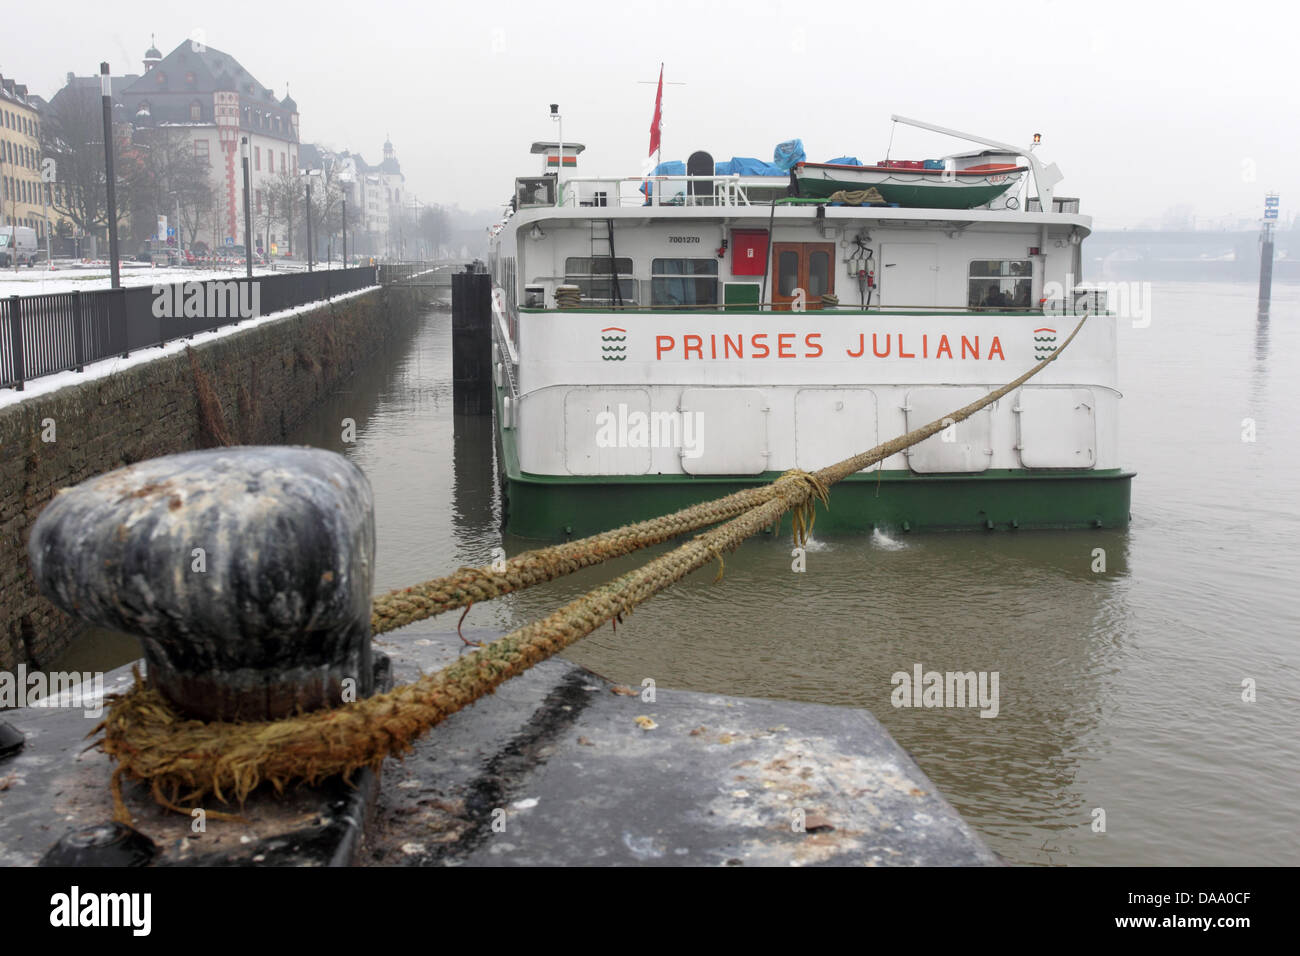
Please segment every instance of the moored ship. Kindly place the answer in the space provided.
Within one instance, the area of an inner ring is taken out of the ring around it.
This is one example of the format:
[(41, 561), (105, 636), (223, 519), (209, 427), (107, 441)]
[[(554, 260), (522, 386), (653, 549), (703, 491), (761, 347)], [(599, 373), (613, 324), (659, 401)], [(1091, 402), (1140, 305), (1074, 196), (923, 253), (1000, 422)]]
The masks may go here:
[[(1082, 247), (1092, 222), (1053, 190), (1061, 174), (1026, 150), (896, 117), (985, 145), (989, 149), (947, 157), (925, 182), (960, 197), (961, 175), (1016, 177), (972, 209), (955, 197), (949, 207), (890, 201), (868, 175), (912, 176), (909, 165), (863, 167), (860, 178), (839, 183), (862, 191), (808, 189), (795, 163), (785, 175), (747, 175), (698, 152), (682, 174), (620, 179), (582, 177), (576, 170), (580, 144), (534, 143), (552, 173), (516, 179), (511, 212), (492, 230), (490, 258), (497, 429), (509, 531), (529, 538), (589, 534), (774, 479), (789, 469), (815, 470), (936, 419), (1001, 386), (1052, 353), (1074, 328)], [(837, 485), (817, 531), (1118, 527), (1128, 523), (1131, 477), (1118, 458), (1119, 401), (1115, 315), (1091, 315), (1067, 352), (1027, 384), (969, 419)], [(1023, 201), (1008, 191), (1028, 171), (1038, 194)]]

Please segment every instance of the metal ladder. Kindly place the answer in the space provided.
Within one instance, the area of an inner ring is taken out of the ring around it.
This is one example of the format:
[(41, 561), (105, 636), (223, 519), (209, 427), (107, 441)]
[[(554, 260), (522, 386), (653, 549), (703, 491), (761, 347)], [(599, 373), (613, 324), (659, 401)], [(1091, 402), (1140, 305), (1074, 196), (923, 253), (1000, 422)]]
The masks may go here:
[(594, 262), (598, 259), (604, 259), (608, 262), (607, 287), (608, 292), (607, 299), (616, 306), (623, 306), (614, 245), (614, 229), (612, 219), (591, 219), (590, 224), (590, 254), (593, 264), (592, 272), (595, 273)]

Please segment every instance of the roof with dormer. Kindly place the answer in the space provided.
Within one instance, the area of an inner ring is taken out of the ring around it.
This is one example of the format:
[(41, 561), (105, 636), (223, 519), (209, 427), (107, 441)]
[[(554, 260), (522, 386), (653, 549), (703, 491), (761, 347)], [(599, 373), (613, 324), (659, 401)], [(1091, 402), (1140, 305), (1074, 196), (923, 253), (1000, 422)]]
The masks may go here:
[[(183, 125), (197, 122), (207, 125), (214, 123), (214, 93), (234, 93), (238, 95), (241, 108), (240, 127), (293, 139), (291, 116), (297, 112), (296, 105), (288, 96), (281, 100), (229, 54), (207, 45), (187, 40), (177, 46), (144, 75), (135, 78), (119, 94), (129, 116), (147, 117), (155, 125)], [(260, 126), (257, 121), (259, 112), (266, 117), (267, 127)], [(196, 103), (199, 108), (198, 120), (193, 119), (192, 108)], [(141, 113), (141, 105), (147, 105), (147, 112)]]

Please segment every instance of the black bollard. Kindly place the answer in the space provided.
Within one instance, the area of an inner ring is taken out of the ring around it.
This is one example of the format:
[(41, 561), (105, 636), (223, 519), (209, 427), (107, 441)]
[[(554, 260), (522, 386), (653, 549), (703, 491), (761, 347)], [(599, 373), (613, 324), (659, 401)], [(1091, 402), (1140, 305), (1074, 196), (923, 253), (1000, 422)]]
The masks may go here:
[(491, 308), (491, 276), (470, 266), (467, 271), (452, 275), (452, 323), (453, 411), (460, 414), (491, 415), (493, 402)]
[(0, 760), (17, 754), (25, 746), (26, 736), (6, 721), (0, 720)]
[(335, 452), (296, 447), (243, 447), (197, 451), (150, 460), (110, 472), (60, 492), (37, 519), (28, 544), (33, 575), (41, 592), (65, 611), (88, 622), (140, 637), (151, 683), (183, 713), (205, 720), (262, 720), (339, 705), (369, 695), (374, 686), (369, 635), (374, 545), (373, 501), (369, 483), (360, 470)]

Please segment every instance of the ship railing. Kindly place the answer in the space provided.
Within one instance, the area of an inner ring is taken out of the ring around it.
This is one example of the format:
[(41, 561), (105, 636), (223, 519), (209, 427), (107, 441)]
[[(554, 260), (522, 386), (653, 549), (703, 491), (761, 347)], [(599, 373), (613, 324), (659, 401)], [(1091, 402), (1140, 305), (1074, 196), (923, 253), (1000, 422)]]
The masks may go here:
[[(556, 205), (569, 208), (611, 206), (625, 207), (656, 206), (676, 207), (687, 206), (733, 207), (751, 205), (746, 189), (739, 174), (705, 176), (678, 175), (610, 178), (600, 177), (577, 177), (564, 179)], [(692, 188), (692, 184), (702, 184), (705, 188)], [(628, 195), (624, 193), (624, 186), (630, 187)]]
[[(832, 306), (815, 303), (807, 310), (829, 315), (849, 313), (993, 317), (998, 316), (1078, 316), (1083, 314), (1084, 304), (1080, 301), (1073, 310), (1067, 309), (1062, 300), (1040, 306), (981, 306), (889, 304), (883, 306), (875, 302), (868, 305), (845, 299)], [(646, 300), (648, 280), (640, 279), (628, 280), (637, 291), (619, 304), (605, 297), (582, 298), (577, 307), (582, 310), (620, 312), (717, 312), (721, 313), (796, 312), (790, 300), (776, 300), (760, 302), (713, 302), (683, 303), (651, 302)], [(556, 305), (524, 306), (524, 312), (563, 312), (571, 310)], [(573, 282), (573, 278), (541, 276), (537, 281)]]

